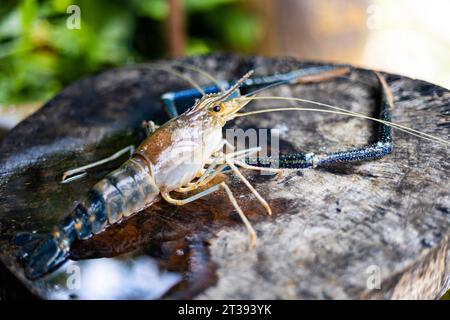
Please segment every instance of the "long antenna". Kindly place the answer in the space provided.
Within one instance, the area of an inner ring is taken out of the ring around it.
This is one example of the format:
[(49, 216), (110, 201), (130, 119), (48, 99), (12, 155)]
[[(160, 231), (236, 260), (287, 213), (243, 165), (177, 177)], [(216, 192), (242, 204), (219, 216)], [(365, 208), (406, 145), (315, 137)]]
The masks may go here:
[(203, 89), (193, 80), (189, 77), (180, 72), (177, 71), (170, 67), (170, 64), (169, 66), (154, 64), (150, 67), (157, 69), (164, 71), (165, 71), (184, 80), (191, 84), (191, 85), (203, 95), (205, 95), (205, 93)]
[(241, 117), (265, 113), (283, 111), (306, 111), (327, 113), (344, 115), (371, 120), (377, 122), (393, 127), (399, 130), (421, 138), (427, 140), (441, 143), (446, 145), (450, 145), (450, 142), (440, 138), (406, 127), (387, 121), (363, 115), (364, 114), (358, 114), (341, 111), (330, 110), (313, 108), (293, 107), (283, 107), (285, 108), (280, 108), (259, 110), (242, 113), (236, 113), (233, 118), (237, 117)]
[(213, 82), (223, 93), (225, 90), (222, 83), (210, 73), (202, 69), (197, 67), (194, 65), (190, 63), (184, 62), (179, 62), (175, 61), (175, 62), (170, 63), (170, 65), (179, 66), (188, 70), (190, 70), (198, 73), (202, 75)]
[[(288, 100), (294, 101), (308, 103), (328, 108), (342, 112), (336, 114), (343, 114), (350, 115), (371, 120), (385, 124), (396, 128), (402, 131), (410, 131), (410, 133), (414, 132), (418, 135), (427, 137), (431, 140), (438, 141), (447, 145), (450, 145), (450, 142), (444, 139), (439, 138), (423, 132), (392, 122), (370, 117), (360, 113), (348, 110), (344, 108), (334, 106), (327, 104), (305, 99), (298, 98), (284, 97), (244, 97), (242, 98), (238, 98), (236, 99), (251, 100)], [(312, 109), (307, 111), (319, 110), (326, 111), (332, 111), (330, 110), (316, 109)], [(249, 114), (248, 112), (246, 113), (238, 113), (234, 115), (239, 117), (239, 114)], [(270, 109), (276, 111), (282, 108), (278, 108), (276, 109)], [(283, 111), (285, 111), (290, 108), (283, 108)], [(263, 112), (264, 110), (258, 110)], [(255, 112), (259, 113), (258, 111), (254, 111)]]

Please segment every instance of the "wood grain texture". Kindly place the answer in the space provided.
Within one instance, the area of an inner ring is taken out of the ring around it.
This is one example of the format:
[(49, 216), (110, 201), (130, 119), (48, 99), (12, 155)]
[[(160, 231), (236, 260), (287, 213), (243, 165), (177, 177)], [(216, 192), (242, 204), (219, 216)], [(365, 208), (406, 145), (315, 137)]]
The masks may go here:
[[(78, 243), (72, 255), (75, 260), (128, 254), (142, 250), (159, 261), (161, 267), (186, 274), (194, 270), (160, 248), (179, 249), (182, 244), (170, 245), (175, 240), (189, 242), (191, 257), (196, 255), (192, 243), (202, 243), (206, 250), (198, 251), (198, 274), (178, 289), (172, 297), (251, 299), (277, 298), (286, 299), (396, 299), (409, 298), (432, 299), (440, 297), (450, 286), (450, 213), (448, 148), (394, 130), (394, 153), (380, 160), (331, 166), (317, 170), (307, 169), (297, 173), (269, 176), (245, 172), (250, 180), (274, 208), (274, 217), (267, 217), (251, 194), (232, 175), (228, 179), (258, 233), (258, 243), (255, 250), (248, 252), (246, 231), (222, 195), (210, 196), (194, 205), (178, 208), (161, 204), (91, 240)], [(40, 110), (6, 135), (0, 142), (0, 244), (2, 261), (28, 288), (41, 297), (51, 298), (55, 287), (53, 280), (28, 281), (14, 258), (16, 248), (12, 243), (15, 232), (22, 230), (46, 231), (72, 207), (94, 181), (106, 173), (105, 169), (80, 182), (62, 188), (57, 182), (61, 172), (74, 166), (98, 159), (142, 138), (140, 124), (143, 119), (151, 119), (159, 123), (165, 121), (159, 100), (160, 93), (189, 86), (181, 80), (141, 65), (108, 71), (85, 79), (67, 88)], [(240, 128), (279, 128), (282, 151), (328, 151), (363, 145), (373, 140), (375, 129), (373, 123), (343, 116), (293, 112), (267, 114), (252, 118), (242, 118), (229, 125)], [(396, 100), (392, 121), (448, 140), (450, 131), (450, 92), (432, 84), (395, 75), (384, 74)], [(272, 89), (270, 95), (293, 96), (327, 103), (376, 116), (380, 90), (372, 72), (355, 68), (348, 77), (322, 83)], [(291, 59), (215, 55), (186, 59), (222, 79), (236, 79), (251, 68), (259, 75), (288, 71), (312, 64)], [(367, 284), (374, 269), (381, 277), (381, 289), (368, 289)], [(261, 101), (250, 105), (248, 110), (292, 103)], [(197, 81), (206, 85), (207, 79), (187, 71)], [(172, 230), (163, 222), (170, 217)]]

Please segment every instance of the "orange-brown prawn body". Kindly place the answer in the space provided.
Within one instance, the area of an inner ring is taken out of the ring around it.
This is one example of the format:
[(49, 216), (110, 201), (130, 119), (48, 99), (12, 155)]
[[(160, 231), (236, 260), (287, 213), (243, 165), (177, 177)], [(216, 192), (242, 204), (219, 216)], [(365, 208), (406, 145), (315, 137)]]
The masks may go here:
[(37, 278), (51, 271), (67, 260), (71, 245), (76, 239), (83, 240), (101, 232), (107, 227), (148, 207), (170, 192), (186, 185), (198, 176), (208, 159), (223, 146), (222, 127), (231, 115), (246, 104), (241, 105), (225, 101), (230, 94), (237, 89), (239, 83), (225, 93), (208, 95), (197, 101), (193, 108), (164, 124), (146, 138), (138, 147), (132, 157), (115, 170), (94, 185), (83, 202), (79, 203), (71, 215), (56, 227), (51, 235), (38, 239), (28, 236), (20, 256), (24, 262), (26, 275), (30, 278)]
[(193, 108), (159, 128), (142, 143), (136, 150), (136, 157), (140, 157), (148, 166), (151, 175), (161, 192), (169, 192), (185, 185), (194, 179), (202, 169), (205, 163), (211, 156), (216, 151), (222, 147), (222, 126), (215, 121), (214, 117), (207, 109), (199, 110)]

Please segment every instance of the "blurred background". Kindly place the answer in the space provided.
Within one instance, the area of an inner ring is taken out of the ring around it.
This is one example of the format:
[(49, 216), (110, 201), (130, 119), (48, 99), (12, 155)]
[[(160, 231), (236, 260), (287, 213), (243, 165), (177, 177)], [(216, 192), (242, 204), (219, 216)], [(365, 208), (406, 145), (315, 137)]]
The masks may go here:
[(10, 127), (67, 85), (90, 73), (117, 66), (160, 58), (209, 53), (219, 51), (269, 55), (288, 55), (303, 59), (350, 63), (355, 65), (383, 70), (422, 79), (450, 88), (450, 25), (447, 20), (450, 9), (450, 1), (446, 0), (260, 0), (25, 0), (18, 1), (1, 0), (0, 17), (0, 127)]

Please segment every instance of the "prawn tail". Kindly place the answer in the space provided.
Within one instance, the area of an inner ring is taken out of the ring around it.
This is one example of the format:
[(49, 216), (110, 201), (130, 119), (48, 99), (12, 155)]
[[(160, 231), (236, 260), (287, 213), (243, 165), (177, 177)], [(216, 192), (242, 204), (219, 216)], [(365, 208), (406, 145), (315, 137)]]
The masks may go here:
[[(50, 234), (42, 234), (22, 233), (16, 234), (16, 245), (21, 246), (18, 257), (25, 265), (25, 274), (30, 279), (37, 279), (59, 267), (69, 258), (71, 245), (77, 239), (86, 239), (92, 235), (92, 231), (102, 225), (101, 221), (98, 218), (102, 216), (101, 212), (104, 212), (103, 203), (100, 197), (96, 197), (95, 193), (90, 190), (87, 201), (83, 204), (78, 204), (73, 213), (56, 226)], [(89, 216), (95, 212), (96, 222)], [(86, 204), (90, 204), (87, 210)]]
[(68, 259), (71, 245), (74, 240), (74, 227), (68, 227), (72, 229), (63, 233), (60, 231), (62, 224), (60, 226), (56, 227), (54, 232), (50, 234), (33, 234), (23, 233), (16, 236), (16, 244), (21, 247), (17, 257), (25, 264), (25, 275), (30, 279), (36, 279), (55, 269), (65, 262)]

